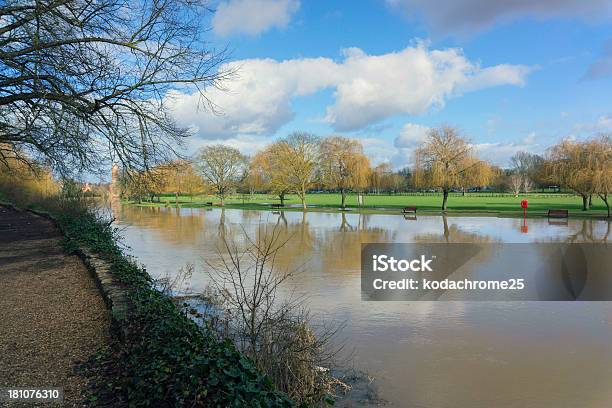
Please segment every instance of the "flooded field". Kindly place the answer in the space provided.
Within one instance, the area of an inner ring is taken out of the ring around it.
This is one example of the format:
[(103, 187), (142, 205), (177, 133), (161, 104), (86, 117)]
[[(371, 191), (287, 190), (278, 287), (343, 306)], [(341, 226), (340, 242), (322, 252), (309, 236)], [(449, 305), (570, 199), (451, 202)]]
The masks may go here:
[(156, 208), (125, 206), (115, 208), (115, 216), (132, 254), (145, 264), (150, 274), (156, 277), (174, 274), (188, 262), (196, 266), (190, 285), (194, 291), (207, 286), (206, 262), (219, 258), (220, 231), (240, 242), (246, 234), (254, 236), (262, 225), (279, 226), (290, 240), (279, 256), (278, 266), (289, 268), (304, 265), (304, 269), (291, 283), (299, 293), (307, 295), (312, 312), (321, 319), (328, 318), (347, 322), (341, 336), (354, 353), (354, 364), (376, 378), (381, 396), (393, 406), (424, 407), (604, 407), (612, 398), (612, 305), (608, 302), (365, 302), (360, 299), (360, 244), (372, 242), (507, 242), (516, 243), (569, 241), (603, 242), (612, 240), (612, 227), (609, 222), (590, 220), (570, 220), (565, 223), (552, 223), (545, 219), (529, 219), (525, 226), (522, 219), (483, 217), (458, 217), (420, 216), (416, 219), (406, 219), (400, 215), (378, 215), (288, 212), (271, 213), (259, 211)]

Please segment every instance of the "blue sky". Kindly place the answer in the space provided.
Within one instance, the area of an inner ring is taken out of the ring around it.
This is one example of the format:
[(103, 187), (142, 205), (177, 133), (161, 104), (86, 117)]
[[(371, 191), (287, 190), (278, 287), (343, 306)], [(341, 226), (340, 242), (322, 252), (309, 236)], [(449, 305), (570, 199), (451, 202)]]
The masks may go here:
[(221, 108), (221, 116), (197, 108), (196, 95), (178, 93), (172, 97), (173, 108), (179, 123), (196, 128), (197, 136), (188, 143), (190, 151), (208, 143), (227, 143), (251, 154), (266, 144), (295, 130), (311, 131), (321, 136), (340, 134), (361, 139), (373, 162), (391, 161), (396, 168), (409, 164), (412, 150), (429, 127), (445, 124), (456, 126), (471, 139), (484, 157), (503, 166), (518, 149), (541, 153), (549, 145), (565, 137), (581, 138), (612, 129), (612, 2), (605, 0), (578, 1), (568, 0), (517, 0), (513, 2), (478, 0), (362, 0), (358, 1), (266, 0), (225, 0), (215, 3), (216, 12), (208, 22), (212, 28), (209, 39), (216, 46), (230, 45), (233, 60), (228, 67), (238, 68), (237, 78), (227, 85), (227, 92), (211, 90), (209, 96)]

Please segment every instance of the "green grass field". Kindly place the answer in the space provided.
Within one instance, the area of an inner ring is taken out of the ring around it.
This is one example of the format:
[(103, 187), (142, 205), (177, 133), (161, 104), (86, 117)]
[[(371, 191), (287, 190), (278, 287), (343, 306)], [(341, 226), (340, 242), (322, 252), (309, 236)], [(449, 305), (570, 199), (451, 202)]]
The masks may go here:
[[(533, 216), (545, 215), (549, 209), (568, 209), (571, 216), (595, 216), (599, 217), (607, 215), (605, 204), (598, 197), (593, 197), (592, 208), (589, 212), (582, 211), (581, 197), (567, 194), (540, 194), (536, 193), (521, 195), (517, 198), (510, 194), (488, 193), (468, 193), (464, 196), (451, 193), (448, 203), (448, 213), (486, 213), (513, 216), (520, 216), (523, 212), (520, 206), (520, 201), (526, 198), (529, 202), (528, 215)], [(419, 212), (439, 213), (442, 201), (442, 194), (427, 193), (423, 195), (364, 195), (364, 206), (358, 207), (357, 195), (352, 194), (347, 197), (347, 207), (354, 211), (359, 211), (371, 213), (378, 212), (399, 212), (403, 207), (416, 206)], [(271, 204), (281, 203), (278, 197), (266, 194), (256, 194), (252, 196), (248, 195), (233, 195), (225, 200), (225, 207), (232, 208), (271, 210)], [(339, 194), (329, 193), (308, 194), (307, 201), (310, 211), (339, 211), (341, 199)], [(215, 196), (199, 195), (192, 198), (185, 196), (179, 196), (178, 202), (181, 207), (204, 207), (208, 201), (219, 205), (219, 201)], [(174, 195), (162, 195), (159, 203), (144, 202), (136, 205), (151, 206), (176, 206), (176, 199)], [(285, 201), (286, 210), (301, 210), (300, 201), (296, 195), (288, 195)]]

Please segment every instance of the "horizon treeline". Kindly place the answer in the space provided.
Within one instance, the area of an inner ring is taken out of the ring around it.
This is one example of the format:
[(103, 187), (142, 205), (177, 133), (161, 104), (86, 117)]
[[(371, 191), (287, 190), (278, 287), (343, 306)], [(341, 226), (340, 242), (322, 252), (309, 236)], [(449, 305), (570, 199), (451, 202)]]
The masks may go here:
[(387, 162), (372, 166), (359, 140), (341, 136), (320, 137), (306, 132), (296, 132), (277, 140), (251, 156), (244, 155), (237, 148), (221, 144), (204, 146), (190, 159), (179, 159), (156, 166), (147, 171), (122, 170), (119, 182), (122, 196), (129, 199), (154, 201), (164, 194), (174, 194), (178, 197), (205, 194), (216, 195), (222, 206), (229, 195), (237, 193), (247, 194), (264, 193), (277, 195), (282, 206), (288, 194), (296, 194), (306, 209), (308, 192), (338, 192), (341, 196), (341, 206), (345, 207), (346, 195), (351, 192), (375, 194), (423, 191), (443, 193), (442, 209), (446, 210), (447, 196), (452, 192), (494, 191), (518, 194), (553, 188), (569, 190), (583, 198), (583, 210), (588, 210), (593, 196), (599, 197), (609, 209), (608, 197), (612, 189), (612, 140), (610, 135), (599, 135), (583, 141), (564, 139), (541, 155), (520, 151), (510, 158), (510, 168), (502, 168), (480, 158), (473, 145), (454, 128), (444, 126), (430, 130), (423, 141), (413, 150), (413, 164), (396, 170)]

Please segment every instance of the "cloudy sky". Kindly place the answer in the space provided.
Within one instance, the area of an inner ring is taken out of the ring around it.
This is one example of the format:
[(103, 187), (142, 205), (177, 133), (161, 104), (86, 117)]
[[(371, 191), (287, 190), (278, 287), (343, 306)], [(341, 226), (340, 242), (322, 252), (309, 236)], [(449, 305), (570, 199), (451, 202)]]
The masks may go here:
[(226, 85), (226, 91), (210, 90), (208, 96), (220, 109), (215, 114), (203, 109), (195, 94), (173, 92), (168, 98), (179, 124), (195, 128), (198, 135), (187, 144), (190, 152), (207, 143), (227, 143), (251, 154), (272, 140), (300, 129), (321, 135), (340, 134), (360, 139), (374, 163), (389, 161), (397, 168), (409, 163), (412, 150), (430, 126), (453, 124), (469, 137), (485, 157), (503, 166), (515, 151), (541, 152), (549, 145), (564, 137), (583, 138), (612, 128), (612, 0), (361, 0), (352, 2), (328, 0), (222, 0), (212, 4), (215, 12), (208, 21), (211, 44), (217, 47), (229, 46), (232, 51), (231, 67), (239, 69), (237, 77)]

